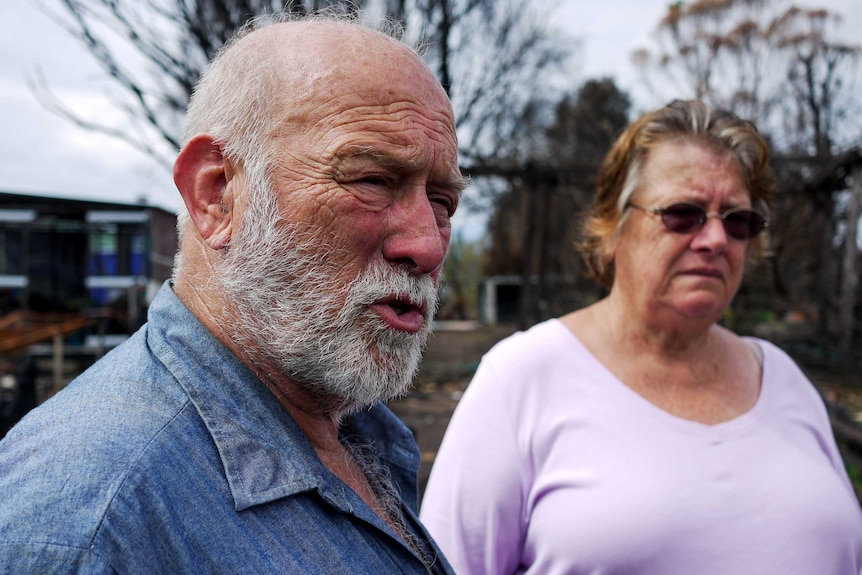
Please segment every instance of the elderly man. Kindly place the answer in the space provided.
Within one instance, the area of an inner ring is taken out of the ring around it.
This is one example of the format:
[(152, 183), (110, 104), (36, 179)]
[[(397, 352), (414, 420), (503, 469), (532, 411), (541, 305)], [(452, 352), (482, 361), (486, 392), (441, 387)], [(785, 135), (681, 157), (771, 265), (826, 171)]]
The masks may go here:
[(279, 573), (362, 574), (450, 572), (449, 566), (417, 518), (416, 474), (420, 455), (408, 430), (380, 403), (403, 393), (415, 373), (436, 306), (436, 286), (450, 237), (450, 221), (465, 182), (459, 173), (453, 115), (446, 94), (419, 58), (398, 41), (352, 22), (317, 19), (251, 26), (226, 45), (199, 82), (188, 111), (185, 142), (173, 171), (187, 211), (180, 218), (181, 245), (172, 282), (164, 286), (151, 306), (146, 326), (13, 429), (0, 445), (0, 573)]

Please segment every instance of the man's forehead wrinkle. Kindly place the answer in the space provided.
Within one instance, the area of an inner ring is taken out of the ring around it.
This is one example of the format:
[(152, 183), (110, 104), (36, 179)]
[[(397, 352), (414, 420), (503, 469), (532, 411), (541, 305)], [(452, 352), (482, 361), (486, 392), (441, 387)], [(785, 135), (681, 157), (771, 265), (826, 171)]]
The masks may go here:
[(408, 115), (396, 117), (374, 114), (355, 116), (352, 110), (337, 114), (310, 128), (320, 135), (325, 151), (323, 155), (335, 161), (343, 161), (365, 157), (393, 167), (409, 167), (432, 162), (437, 158), (450, 155), (455, 158), (457, 147), (455, 135), (439, 125), (431, 125), (424, 119)]
[(338, 94), (332, 93), (327, 101), (322, 101), (318, 98), (310, 102), (306, 109), (310, 118), (317, 118), (318, 122), (337, 124), (348, 124), (365, 122), (378, 124), (384, 132), (387, 126), (396, 126), (395, 130), (402, 130), (404, 122), (448, 134), (455, 132), (453, 119), (448, 101), (434, 102), (427, 94), (412, 94), (407, 91), (390, 89), (385, 96), (380, 86), (372, 86), (350, 90)]
[(321, 136), (341, 132), (348, 137), (355, 132), (373, 131), (387, 138), (410, 141), (410, 137), (402, 134), (406, 130), (420, 129), (432, 134), (440, 134), (435, 139), (452, 140), (452, 145), (457, 145), (453, 118), (447, 101), (436, 106), (429, 103), (428, 98), (417, 97), (408, 101), (412, 96), (404, 93), (382, 96), (379, 89), (375, 91), (372, 87), (365, 90), (352, 90), (339, 93), (330, 92), (326, 99), (298, 97), (283, 111), (282, 124), (293, 125), (304, 134), (315, 132)]

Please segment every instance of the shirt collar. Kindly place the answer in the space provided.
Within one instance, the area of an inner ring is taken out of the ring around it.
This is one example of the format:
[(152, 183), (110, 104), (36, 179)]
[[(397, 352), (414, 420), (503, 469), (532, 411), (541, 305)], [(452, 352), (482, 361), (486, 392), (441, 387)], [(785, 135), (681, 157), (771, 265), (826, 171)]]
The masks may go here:
[[(355, 509), (355, 494), (345, 492), (344, 486), (324, 467), (300, 428), (260, 379), (213, 335), (177, 297), (167, 282), (153, 302), (148, 313), (148, 341), (155, 354), (166, 366), (185, 390), (208, 430), (218, 450), (237, 511), (316, 488), (334, 507), (347, 511)], [(409, 507), (415, 512), (418, 496), (415, 484), (419, 461), (418, 449), (409, 431), (385, 406), (379, 405), (352, 416), (350, 423), (352, 431), (374, 442), (383, 463), (391, 468), (393, 479)]]

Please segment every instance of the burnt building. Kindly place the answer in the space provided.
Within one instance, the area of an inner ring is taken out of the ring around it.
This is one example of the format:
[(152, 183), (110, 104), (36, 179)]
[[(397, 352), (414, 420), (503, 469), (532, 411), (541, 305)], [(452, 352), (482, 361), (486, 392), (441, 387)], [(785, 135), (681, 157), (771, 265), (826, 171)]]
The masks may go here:
[[(0, 424), (0, 434), (36, 401), (53, 393), (104, 352), (126, 338), (144, 322), (150, 299), (170, 275), (177, 246), (176, 214), (158, 207), (141, 204), (79, 200), (0, 192)], [(37, 385), (35, 380), (41, 376), (43, 383)]]
[(175, 214), (154, 206), (56, 198), (0, 192), (0, 315), (12, 311), (92, 313), (96, 310), (114, 310), (118, 318), (125, 314), (129, 329), (141, 321), (140, 312), (147, 304), (147, 295), (152, 293), (169, 277), (177, 245)]

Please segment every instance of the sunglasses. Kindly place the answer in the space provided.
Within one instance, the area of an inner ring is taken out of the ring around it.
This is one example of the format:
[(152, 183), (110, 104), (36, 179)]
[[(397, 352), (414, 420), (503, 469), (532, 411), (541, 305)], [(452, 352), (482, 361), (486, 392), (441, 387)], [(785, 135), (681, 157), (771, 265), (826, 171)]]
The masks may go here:
[(765, 229), (769, 223), (767, 218), (754, 210), (743, 208), (732, 208), (722, 213), (709, 214), (700, 206), (688, 203), (677, 203), (661, 208), (647, 208), (629, 202), (627, 206), (653, 214), (661, 216), (662, 222), (668, 230), (675, 233), (686, 234), (699, 231), (706, 223), (708, 218), (715, 217), (720, 219), (727, 234), (737, 240), (745, 240), (753, 238)]

